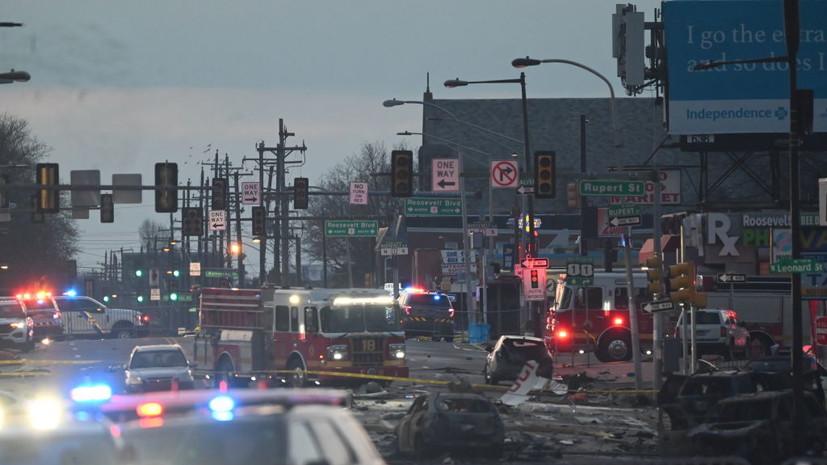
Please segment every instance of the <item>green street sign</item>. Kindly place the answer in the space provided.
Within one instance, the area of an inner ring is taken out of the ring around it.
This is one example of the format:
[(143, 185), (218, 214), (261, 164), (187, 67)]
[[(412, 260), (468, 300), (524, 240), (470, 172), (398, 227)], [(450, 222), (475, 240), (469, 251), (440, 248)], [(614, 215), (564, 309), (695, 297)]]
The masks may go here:
[(795, 259), (791, 258), (785, 258), (775, 262), (770, 265), (770, 273), (799, 273), (822, 272), (824, 271), (823, 264), (820, 262), (812, 259), (802, 258)]
[(609, 180), (581, 180), (578, 182), (580, 195), (604, 196), (641, 196), (645, 194), (645, 181), (631, 181)]
[(374, 220), (325, 220), (325, 236), (334, 237), (375, 237), (378, 233), (378, 221)]
[(462, 211), (461, 206), (461, 202), (459, 199), (447, 198), (405, 198), (405, 215), (410, 216), (454, 216), (461, 215)]
[(238, 279), (238, 270), (220, 269), (209, 269), (207, 270), (203, 270), (203, 276), (209, 278), (224, 278), (222, 277)]
[(614, 218), (635, 217), (641, 215), (641, 211), (639, 206), (635, 205), (628, 206), (622, 205), (612, 206), (607, 209), (607, 216), (610, 218)]

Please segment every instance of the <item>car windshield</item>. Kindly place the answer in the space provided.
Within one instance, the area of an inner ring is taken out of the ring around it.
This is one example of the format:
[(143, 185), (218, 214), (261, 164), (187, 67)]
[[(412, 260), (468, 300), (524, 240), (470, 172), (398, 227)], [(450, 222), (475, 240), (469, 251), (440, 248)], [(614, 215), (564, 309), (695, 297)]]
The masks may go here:
[(325, 333), (379, 331), (397, 331), (401, 328), (393, 306), (381, 304), (349, 304), (347, 305), (326, 306), (321, 308), (320, 313), (321, 330)]
[(408, 296), (407, 305), (411, 306), (426, 307), (448, 310), (452, 308), (451, 302), (447, 296), (443, 294), (425, 294), (427, 293), (419, 294), (413, 293)]
[(771, 418), (772, 410), (772, 399), (761, 399), (748, 402), (731, 402), (721, 405), (717, 414), (713, 414), (717, 421), (725, 422), (740, 421), (745, 421), (766, 420)]
[(22, 308), (19, 303), (15, 302), (2, 302), (0, 305), (0, 318), (25, 318), (25, 314)]
[(146, 351), (138, 351), (133, 356), (129, 367), (133, 368), (180, 367), (187, 366), (187, 361), (185, 356), (181, 350), (148, 350)]

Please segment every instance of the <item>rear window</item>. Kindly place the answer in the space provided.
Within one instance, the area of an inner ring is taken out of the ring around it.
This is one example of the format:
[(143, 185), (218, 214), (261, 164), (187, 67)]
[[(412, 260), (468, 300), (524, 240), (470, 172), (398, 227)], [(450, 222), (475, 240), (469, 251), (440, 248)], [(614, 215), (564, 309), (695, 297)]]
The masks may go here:
[(452, 308), (449, 298), (442, 294), (409, 294), (406, 305), (412, 306), (429, 307), (448, 310)]
[(0, 318), (24, 318), (26, 316), (22, 307), (18, 302), (14, 301), (8, 301), (4, 302), (0, 302)]
[[(717, 325), (721, 324), (720, 312), (696, 312), (696, 325)], [(691, 324), (692, 320), (691, 316), (691, 312), (687, 311), (686, 313), (687, 321)]]

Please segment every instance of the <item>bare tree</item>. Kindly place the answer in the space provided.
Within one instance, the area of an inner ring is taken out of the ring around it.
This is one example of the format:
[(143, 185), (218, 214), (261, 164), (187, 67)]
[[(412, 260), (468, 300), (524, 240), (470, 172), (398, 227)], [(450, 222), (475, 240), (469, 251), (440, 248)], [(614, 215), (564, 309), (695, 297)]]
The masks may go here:
[[(324, 174), (318, 184), (326, 194), (314, 195), (309, 210), (309, 215), (320, 219), (306, 221), (303, 242), (307, 254), (314, 260), (322, 262), (326, 256), (328, 270), (332, 272), (328, 285), (332, 287), (344, 287), (349, 285), (351, 272), (354, 286), (360, 287), (365, 285), (364, 277), (374, 271), (376, 239), (363, 237), (341, 238), (324, 237), (324, 220), (343, 219), (375, 219), (379, 221), (379, 227), (386, 227), (400, 210), (402, 202), (388, 195), (390, 183), (388, 174), (390, 170), (390, 154), (383, 142), (364, 142), (359, 152), (350, 156)], [(350, 182), (366, 182), (369, 187), (369, 205), (350, 205), (349, 200)], [(397, 148), (404, 149), (404, 145)]]

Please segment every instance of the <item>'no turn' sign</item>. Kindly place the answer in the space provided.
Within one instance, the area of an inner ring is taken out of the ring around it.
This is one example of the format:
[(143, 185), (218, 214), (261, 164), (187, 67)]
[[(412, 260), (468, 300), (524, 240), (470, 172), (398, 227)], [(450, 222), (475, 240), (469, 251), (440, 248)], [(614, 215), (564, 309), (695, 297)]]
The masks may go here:
[(518, 186), (519, 182), (519, 175), (518, 162), (511, 160), (501, 160), (491, 162), (491, 177), (490, 181), (493, 188), (513, 188)]

